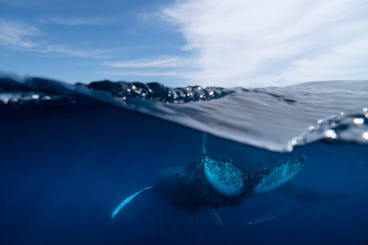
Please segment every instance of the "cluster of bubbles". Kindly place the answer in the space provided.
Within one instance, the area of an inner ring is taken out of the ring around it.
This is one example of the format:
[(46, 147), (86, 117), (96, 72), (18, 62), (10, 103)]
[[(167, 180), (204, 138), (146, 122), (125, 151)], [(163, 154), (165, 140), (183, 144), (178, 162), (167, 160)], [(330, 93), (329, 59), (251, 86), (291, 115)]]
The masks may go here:
[(324, 140), (330, 143), (345, 141), (355, 143), (368, 143), (368, 108), (364, 107), (359, 113), (349, 114), (342, 112), (341, 111), (338, 115), (334, 115), (323, 119), (319, 119), (315, 125), (311, 125), (306, 132), (299, 136), (295, 138), (289, 143), (288, 150), (292, 150), (293, 146), (302, 145), (319, 140)]
[(16, 93), (1, 93), (0, 96), (0, 102), (4, 104), (28, 104), (33, 102), (36, 103), (46, 101), (53, 99), (51, 96), (44, 94), (39, 93), (23, 92), (20, 92)]
[(180, 88), (175, 88), (167, 87), (162, 84), (154, 82), (150, 83), (132, 82), (113, 82), (108, 80), (93, 82), (87, 84), (77, 83), (75, 87), (83, 90), (64, 89), (63, 85), (59, 84), (54, 81), (48, 81), (44, 79), (29, 77), (25, 79), (19, 79), (7, 77), (0, 77), (0, 104), (18, 105), (57, 100), (65, 100), (73, 103), (84, 98), (89, 97), (88, 91), (82, 91), (85, 89), (92, 91), (106, 92), (116, 100), (126, 103), (130, 99), (134, 98), (151, 100), (157, 102), (170, 103), (174, 103), (178, 104), (183, 103), (199, 101), (203, 101), (220, 98), (233, 92), (232, 90), (216, 87), (209, 87), (205, 88), (198, 86), (188, 86)]
[(188, 86), (180, 88), (175, 88), (167, 87), (162, 84), (154, 82), (150, 83), (132, 82), (113, 82), (106, 80), (102, 81), (92, 82), (88, 85), (78, 84), (78, 85), (87, 87), (94, 90), (104, 91), (109, 93), (116, 98), (125, 101), (130, 98), (150, 99), (157, 102), (172, 103), (183, 103), (215, 99), (220, 98), (233, 92), (232, 90), (216, 87), (209, 87), (205, 88), (198, 86)]
[(58, 92), (49, 91), (47, 88), (43, 89), (38, 88), (34, 85), (38, 82), (42, 82), (47, 81), (44, 79), (28, 77), (24, 79), (8, 77), (0, 77), (0, 104), (14, 106), (34, 104), (66, 98), (67, 96), (62, 94), (61, 92), (57, 93)]

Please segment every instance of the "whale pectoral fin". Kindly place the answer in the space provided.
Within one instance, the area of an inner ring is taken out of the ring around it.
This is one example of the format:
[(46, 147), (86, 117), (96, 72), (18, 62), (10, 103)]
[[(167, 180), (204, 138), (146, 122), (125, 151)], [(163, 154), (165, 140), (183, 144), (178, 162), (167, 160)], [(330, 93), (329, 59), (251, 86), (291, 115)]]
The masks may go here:
[(154, 187), (146, 187), (142, 189), (129, 196), (122, 201), (113, 211), (111, 214), (111, 218), (114, 218), (124, 207), (136, 197), (141, 194), (152, 189)]
[(251, 195), (256, 195), (271, 191), (279, 187), (284, 184), (290, 180), (303, 169), (305, 159), (304, 155), (298, 159), (293, 161), (288, 161), (279, 163), (262, 169), (255, 173), (252, 180), (253, 184), (252, 188)]

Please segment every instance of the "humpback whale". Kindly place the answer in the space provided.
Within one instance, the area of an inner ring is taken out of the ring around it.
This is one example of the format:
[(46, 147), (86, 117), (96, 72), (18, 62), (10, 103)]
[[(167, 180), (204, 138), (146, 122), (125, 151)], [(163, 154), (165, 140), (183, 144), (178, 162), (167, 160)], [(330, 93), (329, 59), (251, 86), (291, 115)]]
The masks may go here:
[(205, 136), (204, 139), (203, 148), (199, 159), (185, 166), (168, 168), (163, 170), (154, 180), (153, 185), (144, 188), (127, 197), (115, 208), (111, 214), (112, 219), (129, 203), (138, 196), (147, 192), (152, 191), (156, 193), (163, 199), (170, 204), (178, 208), (196, 212), (204, 209), (208, 209), (212, 211), (217, 208), (239, 205), (244, 199), (262, 194), (276, 189), (289, 181), (303, 169), (305, 159), (304, 155), (298, 159), (290, 161), (284, 161), (261, 169), (251, 176), (250, 172), (243, 166), (236, 163), (228, 159), (219, 158), (208, 154), (205, 149)]

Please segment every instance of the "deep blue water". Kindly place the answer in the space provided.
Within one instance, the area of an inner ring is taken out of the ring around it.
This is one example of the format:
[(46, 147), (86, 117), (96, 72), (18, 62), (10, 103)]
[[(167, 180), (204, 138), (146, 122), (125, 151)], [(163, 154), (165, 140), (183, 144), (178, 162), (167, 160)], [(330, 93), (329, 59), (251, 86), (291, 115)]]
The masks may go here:
[[(366, 115), (368, 82), (343, 82), (335, 86), (318, 83), (296, 86), (255, 90), (234, 89), (230, 91), (218, 89), (219, 93), (212, 98), (176, 102), (160, 101), (164, 95), (151, 99), (131, 95), (123, 101), (109, 98), (107, 94), (89, 94), (84, 88), (55, 84), (51, 81), (35, 83), (25, 89), (23, 79), (16, 88), (3, 78), (1, 82), (0, 125), (0, 197), (0, 244), (268, 244), (368, 244), (368, 149), (363, 133), (368, 132)], [(293, 179), (291, 187), (248, 199), (239, 206), (217, 209), (224, 225), (218, 225), (208, 211), (193, 213), (174, 208), (162, 200), (154, 193), (148, 193), (139, 197), (126, 207), (123, 213), (112, 220), (110, 216), (112, 209), (126, 196), (152, 183), (154, 177), (165, 167), (186, 165), (199, 157), (202, 143), (202, 131), (210, 132), (206, 149), (213, 155), (229, 158), (253, 171), (281, 160), (292, 160), (304, 154), (307, 158), (303, 172)]]

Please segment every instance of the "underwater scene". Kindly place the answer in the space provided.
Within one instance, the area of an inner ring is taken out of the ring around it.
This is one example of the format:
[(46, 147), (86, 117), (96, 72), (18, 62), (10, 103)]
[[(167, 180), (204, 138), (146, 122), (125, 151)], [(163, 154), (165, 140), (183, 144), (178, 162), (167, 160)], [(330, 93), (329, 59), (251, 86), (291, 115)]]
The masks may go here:
[(167, 87), (159, 83), (119, 82), (105, 81), (71, 84), (43, 78), (6, 76), (0, 76), (0, 218), (0, 244), (294, 244), (368, 244), (368, 81), (311, 82), (281, 87), (249, 88), (232, 88), (189, 86), (177, 88)]

